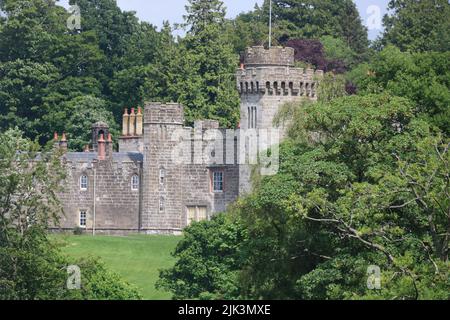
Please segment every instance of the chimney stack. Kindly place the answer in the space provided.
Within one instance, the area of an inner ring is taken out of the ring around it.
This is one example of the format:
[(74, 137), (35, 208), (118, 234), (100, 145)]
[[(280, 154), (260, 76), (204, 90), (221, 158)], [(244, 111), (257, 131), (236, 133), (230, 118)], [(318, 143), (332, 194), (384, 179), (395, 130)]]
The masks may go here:
[(53, 143), (54, 143), (54, 147), (57, 148), (59, 147), (59, 136), (57, 132), (54, 132)]
[(67, 140), (66, 135), (63, 131), (62, 137), (59, 143), (59, 146), (62, 150), (67, 151), (68, 147), (68, 143)]
[(132, 108), (131, 111), (129, 118), (129, 130), (128, 135), (131, 136), (135, 136), (136, 134), (136, 121), (135, 108)]
[(108, 133), (107, 137), (106, 146), (106, 155), (108, 158), (112, 158), (113, 152), (113, 144), (112, 137), (111, 133)]
[(125, 108), (123, 116), (123, 122), (122, 135), (124, 136), (128, 136), (129, 132), (129, 119), (128, 110), (129, 109)]
[(142, 108), (140, 107), (138, 107), (138, 112), (136, 116), (136, 135), (138, 136), (142, 136), (143, 134), (143, 119)]
[(100, 137), (97, 142), (98, 144), (98, 160), (106, 160), (106, 143), (104, 138), (104, 134), (102, 133), (100, 136)]

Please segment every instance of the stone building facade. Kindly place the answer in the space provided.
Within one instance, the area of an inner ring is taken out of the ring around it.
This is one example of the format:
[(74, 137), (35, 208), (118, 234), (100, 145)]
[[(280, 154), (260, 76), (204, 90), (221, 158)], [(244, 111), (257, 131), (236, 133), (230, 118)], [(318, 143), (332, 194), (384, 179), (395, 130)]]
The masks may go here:
[[(78, 227), (93, 233), (120, 234), (136, 233), (157, 234), (176, 234), (192, 222), (210, 218), (213, 214), (223, 211), (241, 195), (251, 189), (249, 164), (243, 163), (239, 150), (241, 137), (246, 130), (272, 129), (274, 116), (284, 103), (304, 99), (317, 100), (316, 90), (322, 71), (305, 70), (294, 67), (294, 49), (277, 47), (266, 49), (262, 47), (253, 47), (246, 50), (244, 63), (237, 71), (237, 88), (241, 96), (241, 115), (240, 130), (233, 132), (220, 128), (217, 121), (207, 120), (196, 122), (194, 128), (185, 127), (183, 106), (176, 104), (149, 103), (143, 108), (125, 110), (123, 117), (122, 135), (119, 139), (119, 150), (115, 153), (108, 125), (100, 122), (92, 125), (92, 145), (83, 152), (66, 152), (63, 159), (68, 171), (64, 191), (59, 195), (65, 212), (60, 222), (60, 229), (71, 230)], [(68, 143), (64, 137), (56, 142), (60, 148), (66, 148)]]

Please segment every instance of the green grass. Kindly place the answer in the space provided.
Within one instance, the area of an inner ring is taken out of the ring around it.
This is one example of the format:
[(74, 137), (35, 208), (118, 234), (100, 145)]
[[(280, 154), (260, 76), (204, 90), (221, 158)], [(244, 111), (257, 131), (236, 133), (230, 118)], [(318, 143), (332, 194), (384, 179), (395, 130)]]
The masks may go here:
[(99, 257), (111, 270), (116, 272), (122, 276), (125, 280), (139, 288), (144, 299), (153, 300), (171, 299), (170, 293), (160, 291), (156, 290), (155, 285), (159, 275), (159, 270), (173, 266), (175, 260), (170, 254), (175, 248), (181, 237), (173, 236), (153, 236), (137, 235), (122, 237), (98, 236), (94, 237), (88, 236), (57, 235), (56, 238), (63, 241), (62, 252), (72, 257), (77, 258), (89, 256)]

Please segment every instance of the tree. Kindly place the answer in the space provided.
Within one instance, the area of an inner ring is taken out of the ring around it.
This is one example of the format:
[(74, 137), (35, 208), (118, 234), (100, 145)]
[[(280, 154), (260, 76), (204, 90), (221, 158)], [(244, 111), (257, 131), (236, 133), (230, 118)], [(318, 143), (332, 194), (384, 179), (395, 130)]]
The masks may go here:
[(174, 299), (235, 299), (239, 297), (239, 273), (242, 266), (242, 261), (239, 253), (239, 249), (246, 239), (246, 235), (238, 221), (223, 214), (215, 216), (210, 222), (195, 223), (184, 231), (184, 237), (177, 246), (173, 256), (179, 259), (173, 268), (160, 271), (160, 279), (157, 283), (157, 287), (172, 292)]
[(36, 62), (44, 63), (48, 63), (51, 58), (50, 51), (59, 40), (59, 36), (65, 32), (66, 20), (68, 15), (62, 7), (56, 5), (54, 0), (4, 0), (2, 4), (2, 8), (6, 16), (6, 21), (0, 29), (0, 62), (13, 61), (17, 59), (25, 60), (29, 59)]
[(362, 94), (367, 93), (389, 91), (394, 95), (406, 97), (416, 104), (416, 110), (418, 114), (426, 118), (428, 122), (439, 127), (442, 131), (448, 135), (450, 126), (450, 110), (448, 107), (450, 103), (450, 79), (448, 74), (450, 57), (450, 52), (432, 52), (414, 53), (402, 52), (397, 48), (392, 46), (388, 46), (376, 56), (368, 67), (361, 67), (360, 72), (352, 75)]
[(189, 4), (185, 6), (186, 11), (186, 15), (183, 16), (185, 22), (184, 26), (189, 27), (189, 32), (193, 34), (199, 33), (205, 30), (208, 26), (213, 25), (217, 26), (223, 24), (225, 20), (226, 9), (223, 2), (219, 0), (188, 0)]
[(398, 47), (403, 51), (421, 52), (428, 51), (437, 51), (442, 52), (450, 50), (450, 36), (448, 32), (450, 28), (450, 3), (446, 0), (406, 0), (400, 1), (390, 0), (388, 7), (391, 13), (384, 16), (383, 21), (385, 28), (382, 40), (384, 45), (392, 44)]
[(230, 127), (237, 126), (239, 110), (239, 98), (235, 86), (234, 77), (238, 60), (233, 53), (233, 48), (225, 41), (223, 25), (217, 22), (221, 19), (225, 19), (221, 1), (202, 1), (191, 1), (187, 9), (188, 15), (184, 16), (189, 29), (188, 34), (179, 47), (180, 53), (180, 62), (182, 73), (176, 76), (175, 90), (177, 97), (177, 101), (183, 103), (186, 107), (186, 121), (191, 125), (195, 119), (218, 119), (222, 126)]
[(297, 39), (292, 39), (285, 43), (286, 46), (291, 47), (295, 49), (295, 60), (299, 66), (309, 68), (314, 68), (328, 72), (332, 72), (337, 74), (341, 74), (346, 72), (349, 66), (345, 64), (344, 60), (335, 59), (331, 60), (326, 57), (326, 50), (324, 46), (321, 42), (317, 40)]
[(226, 20), (226, 30), (225, 34), (227, 38), (227, 42), (233, 44), (235, 54), (240, 54), (244, 52), (247, 47), (258, 45), (267, 45), (268, 41), (268, 29), (267, 18), (256, 3), (254, 11), (239, 14), (235, 19)]
[[(66, 172), (61, 162), (61, 153), (50, 145), (42, 150), (37, 143), (24, 138), (19, 130), (9, 130), (0, 134), (0, 295), (0, 299), (19, 300), (99, 299), (139, 299), (140, 297), (136, 289), (125, 282), (117, 275), (107, 270), (100, 262), (91, 259), (70, 261), (61, 254), (55, 244), (47, 238), (47, 227), (57, 225), (62, 209), (57, 195)], [(68, 265), (77, 265), (80, 269), (82, 277), (81, 290), (67, 290), (67, 269)]]
[(92, 138), (91, 133), (91, 129), (93, 124), (100, 121), (107, 123), (110, 127), (110, 130), (115, 142), (120, 134), (119, 129), (114, 120), (113, 113), (107, 110), (107, 102), (101, 99), (87, 95), (85, 96), (79, 96), (71, 100), (66, 103), (66, 108), (68, 111), (67, 120), (62, 128), (63, 130), (57, 132), (64, 132), (67, 134), (70, 150), (82, 151), (84, 147), (90, 143)]
[[(359, 59), (364, 60), (368, 45), (367, 30), (363, 25), (356, 6), (353, 1), (347, 0), (343, 1), (321, 0), (273, 0), (274, 27), (274, 33), (277, 40), (281, 43), (283, 43), (290, 39), (318, 39), (324, 36), (329, 36), (342, 39), (346, 45), (359, 55)], [(269, 1), (265, 1), (263, 6), (264, 14), (267, 18), (268, 23), (268, 13)]]
[[(241, 256), (238, 297), (255, 299), (448, 299), (450, 266), (448, 260), (449, 238), (450, 179), (448, 167), (450, 141), (424, 121), (414, 116), (414, 104), (409, 100), (384, 94), (342, 97), (329, 101), (288, 106), (284, 117), (291, 120), (287, 141), (282, 143), (280, 151), (280, 169), (277, 175), (255, 178), (253, 193), (239, 201), (232, 210), (246, 236), (238, 248), (223, 259)], [(381, 290), (371, 290), (367, 285), (368, 268), (375, 265), (381, 269)], [(201, 247), (203, 238), (188, 237), (184, 246), (178, 248), (177, 257), (190, 257), (191, 249)], [(182, 285), (189, 288), (193, 285), (197, 269), (184, 269)], [(196, 251), (204, 262), (211, 258), (212, 252)], [(201, 288), (212, 288), (213, 281), (209, 280)], [(171, 283), (176, 283), (179, 274), (172, 273)], [(226, 268), (221, 273), (226, 274), (236, 269)], [(211, 230), (225, 229), (226, 223), (219, 228), (211, 226)], [(225, 247), (234, 243), (223, 239)]]
[(40, 120), (45, 113), (43, 106), (43, 99), (46, 95), (48, 86), (60, 77), (58, 70), (50, 63), (37, 63), (26, 60), (16, 60), (11, 62), (0, 63), (0, 126), (4, 129), (18, 127), (26, 133), (28, 137), (35, 137), (39, 135)]

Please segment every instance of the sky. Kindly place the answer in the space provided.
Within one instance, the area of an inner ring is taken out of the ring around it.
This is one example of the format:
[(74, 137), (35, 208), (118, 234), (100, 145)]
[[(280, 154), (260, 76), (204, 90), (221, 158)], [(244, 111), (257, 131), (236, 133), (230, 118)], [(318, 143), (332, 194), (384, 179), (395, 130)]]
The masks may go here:
[[(118, 4), (121, 9), (127, 11), (135, 11), (140, 20), (149, 22), (156, 26), (161, 27), (163, 21), (168, 20), (171, 24), (184, 21), (182, 17), (185, 12), (185, 6), (188, 0), (117, 0)], [(374, 40), (381, 31), (381, 19), (386, 11), (387, 4), (389, 0), (355, 0), (359, 10), (362, 19), (365, 25), (369, 26), (369, 39)], [(263, 0), (223, 0), (227, 9), (227, 17), (232, 18), (240, 13), (252, 10), (256, 3), (262, 4)], [(59, 2), (67, 7), (68, 0), (64, 0)]]

